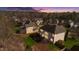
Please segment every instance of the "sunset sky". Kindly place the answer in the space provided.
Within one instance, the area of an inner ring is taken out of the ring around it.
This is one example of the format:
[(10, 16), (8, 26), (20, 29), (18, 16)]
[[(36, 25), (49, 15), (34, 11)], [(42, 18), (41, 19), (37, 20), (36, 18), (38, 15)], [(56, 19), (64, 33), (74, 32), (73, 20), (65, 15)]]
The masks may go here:
[(73, 12), (74, 11), (79, 12), (79, 7), (0, 7), (0, 12), (2, 10), (7, 11), (11, 10), (9, 11), (16, 11), (17, 9), (17, 11), (21, 10), (30, 11), (36, 11), (36, 10), (40, 12)]
[(74, 11), (79, 12), (79, 7), (33, 7), (34, 9), (39, 10), (45, 11), (58, 12), (65, 12), (70, 11), (70, 12)]

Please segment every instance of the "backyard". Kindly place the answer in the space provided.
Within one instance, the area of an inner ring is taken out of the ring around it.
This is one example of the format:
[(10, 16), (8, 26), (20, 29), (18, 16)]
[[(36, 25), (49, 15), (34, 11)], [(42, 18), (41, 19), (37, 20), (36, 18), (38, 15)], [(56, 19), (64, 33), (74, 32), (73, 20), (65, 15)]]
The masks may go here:
[[(45, 50), (50, 51), (57, 51), (61, 49), (59, 48), (54, 44), (41, 37), (38, 35), (38, 36), (34, 34), (29, 35), (28, 37), (24, 38), (24, 40), (26, 47), (26, 51), (28, 49), (29, 50), (33, 50), (31, 49), (38, 51), (38, 50), (41, 51), (45, 51), (43, 50), (47, 51)], [(36, 37), (36, 38), (35, 39), (35, 37)]]
[(75, 45), (79, 45), (79, 40), (74, 38), (67, 38), (67, 40), (65, 42), (65, 48), (70, 49)]

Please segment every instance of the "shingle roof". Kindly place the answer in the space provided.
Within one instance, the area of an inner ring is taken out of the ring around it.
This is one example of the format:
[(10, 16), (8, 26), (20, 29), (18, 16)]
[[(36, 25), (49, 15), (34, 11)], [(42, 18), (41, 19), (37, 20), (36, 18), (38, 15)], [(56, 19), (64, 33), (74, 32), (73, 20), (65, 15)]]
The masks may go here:
[(53, 33), (55, 32), (56, 25), (45, 25), (40, 28), (48, 32)]
[(63, 26), (59, 25), (45, 25), (40, 28), (50, 33), (58, 34), (59, 33), (65, 32), (65, 28)]
[(60, 33), (65, 32), (65, 28), (61, 25), (57, 25), (56, 28), (55, 34), (56, 34)]

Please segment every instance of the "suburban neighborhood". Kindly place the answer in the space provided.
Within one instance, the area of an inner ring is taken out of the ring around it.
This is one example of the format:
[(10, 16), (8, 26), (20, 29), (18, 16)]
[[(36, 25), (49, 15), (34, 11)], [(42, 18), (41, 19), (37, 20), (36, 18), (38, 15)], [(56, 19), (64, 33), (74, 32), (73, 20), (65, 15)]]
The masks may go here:
[(46, 11), (46, 12), (37, 11), (31, 8), (32, 7), (26, 7), (33, 10), (31, 11), (25, 11), (25, 9), (22, 10), (24, 11), (17, 11), (19, 10), (13, 11), (2, 11), (1, 9), (0, 14), (0, 51), (79, 51), (79, 12), (74, 11), (72, 12), (51, 12), (51, 13)]

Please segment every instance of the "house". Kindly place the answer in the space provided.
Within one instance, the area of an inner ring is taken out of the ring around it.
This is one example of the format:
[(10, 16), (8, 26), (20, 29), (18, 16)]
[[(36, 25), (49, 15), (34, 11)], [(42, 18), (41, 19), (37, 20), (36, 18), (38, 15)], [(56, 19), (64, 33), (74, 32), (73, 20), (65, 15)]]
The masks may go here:
[(48, 19), (48, 24), (58, 24), (59, 22), (59, 20), (57, 19)]
[(36, 24), (39, 25), (37, 26), (42, 25), (43, 21), (43, 19), (41, 18), (35, 18)]
[[(42, 25), (42, 26), (40, 26), (43, 21), (41, 19), (36, 21), (36, 22), (32, 22), (32, 21), (28, 20), (29, 22), (28, 24), (26, 24), (26, 34), (39, 33), (42, 37), (44, 37), (45, 39), (47, 39), (52, 42), (55, 43), (56, 41), (58, 41), (58, 40), (64, 40), (64, 37), (65, 37), (65, 28), (62, 25), (59, 25), (54, 23), (54, 24), (46, 24), (46, 25)], [(57, 22), (56, 23), (57, 23)]]
[(11, 18), (16, 22), (21, 22), (21, 21), (18, 17), (14, 16)]
[[(68, 37), (72, 38), (73, 37), (79, 39), (79, 27), (72, 27), (70, 30), (72, 31), (69, 31), (68, 36)], [(75, 26), (75, 25), (74, 24), (74, 26)]]
[(42, 25), (43, 21), (44, 20), (37, 20), (36, 23), (38, 25)]
[(65, 29), (62, 25), (58, 25), (54, 24), (55, 25), (48, 25), (50, 24), (42, 26), (39, 30), (40, 35), (45, 38), (54, 43), (59, 40), (64, 40), (65, 34)]
[(43, 22), (42, 18), (35, 18), (35, 22), (30, 21), (32, 20), (28, 20), (26, 21), (30, 23), (26, 24), (26, 32), (27, 34), (31, 33), (35, 33), (38, 32), (39, 29)]
[(29, 34), (38, 32), (38, 28), (34, 22), (28, 21), (30, 22), (25, 25), (26, 27), (26, 34)]
[(74, 26), (74, 22), (71, 20), (69, 20), (69, 24), (71, 28)]

